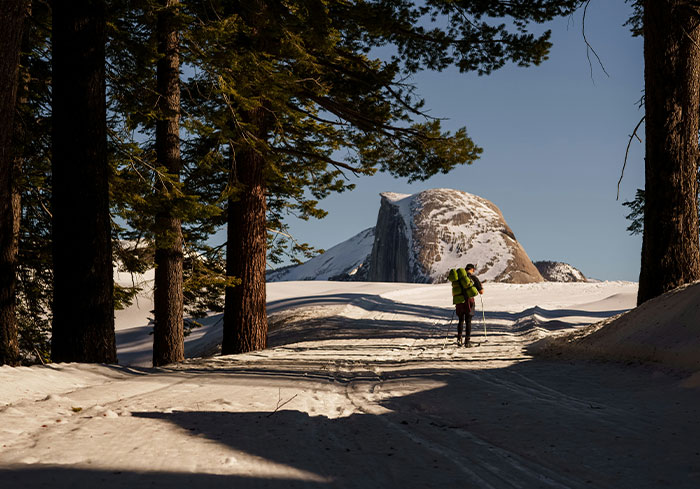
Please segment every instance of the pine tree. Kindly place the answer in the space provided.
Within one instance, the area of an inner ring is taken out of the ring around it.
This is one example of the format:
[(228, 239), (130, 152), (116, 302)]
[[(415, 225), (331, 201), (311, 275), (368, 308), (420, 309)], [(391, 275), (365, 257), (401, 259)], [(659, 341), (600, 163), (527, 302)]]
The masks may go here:
[(683, 0), (645, 0), (643, 4), (642, 29), (644, 40), (645, 78), (645, 128), (646, 140), (643, 243), (638, 298), (638, 304), (681, 285), (700, 279), (700, 247), (698, 217), (698, 135), (700, 112), (700, 8)]
[[(229, 146), (231, 163), (228, 193), (228, 273), (239, 275), (241, 286), (227, 290), (222, 353), (235, 353), (265, 348), (266, 330), (264, 279), (266, 222), (277, 223), (283, 211), (298, 212), (304, 217), (322, 215), (315, 199), (349, 188), (342, 171), (368, 175), (380, 169), (415, 181), (475, 160), (481, 152), (462, 129), (453, 134), (443, 133), (439, 121), (426, 116), (412, 86), (404, 81), (405, 76), (424, 68), (439, 70), (455, 64), (461, 70), (487, 74), (511, 61), (524, 66), (544, 61), (550, 46), (548, 31), (538, 37), (526, 32), (529, 21), (542, 22), (571, 12), (581, 1), (501, 2), (434, 2), (419, 5), (404, 1), (376, 2), (299, 1), (282, 4), (274, 2), (192, 2), (193, 28), (188, 32), (187, 45), (199, 73), (188, 89), (197, 99), (199, 128), (219, 151)], [(393, 46), (397, 54), (385, 62), (367, 56), (373, 47)], [(512, 21), (512, 31), (504, 24), (491, 24), (483, 19), (509, 17)], [(351, 153), (342, 162), (335, 156), (342, 147)], [(266, 221), (266, 203), (273, 202), (271, 221)]]
[(21, 363), (36, 363), (50, 360), (51, 302), (53, 291), (53, 278), (51, 256), (50, 178), (51, 174), (51, 129), (50, 6), (42, 2), (33, 2), (23, 35), (17, 112), (13, 142), (16, 166), (19, 170), (18, 190), (20, 194), (21, 212), (17, 272), (17, 316)]
[(14, 123), (22, 33), (29, 3), (24, 0), (8, 0), (0, 5), (0, 77), (0, 365), (6, 364), (15, 365), (19, 360), (19, 347), (16, 316), (16, 264), (17, 260), (20, 210), (18, 183), (19, 178), (15, 155), (12, 149), (12, 136), (14, 132)]
[(52, 357), (54, 361), (98, 362), (113, 363), (117, 361), (115, 348), (112, 254), (110, 229), (105, 91), (105, 2), (98, 0), (80, 0), (71, 2), (52, 2), (52, 65), (53, 69), (52, 140), (52, 187), (54, 295), (53, 304)]
[[(184, 360), (183, 287), (183, 241), (180, 217), (175, 215), (166, 197), (177, 189), (165, 181), (161, 190), (164, 194), (163, 205), (155, 217), (156, 236), (155, 247), (154, 329), (153, 366), (159, 366)], [(178, 181), (182, 167), (180, 155), (180, 85), (179, 36), (176, 16), (179, 0), (162, 0), (157, 16), (156, 36), (159, 56), (157, 66), (158, 117), (156, 124), (156, 162)]]
[[(223, 288), (227, 282), (218, 251), (204, 243), (218, 226), (215, 216), (220, 210), (207, 202), (221, 193), (210, 190), (212, 175), (206, 168), (211, 164), (206, 153), (200, 154), (198, 146), (189, 141), (187, 128), (181, 125), (179, 113), (180, 57), (178, 32), (188, 19), (181, 14), (178, 2), (120, 0), (112, 2), (108, 51), (109, 77), (108, 96), (112, 117), (109, 121), (114, 170), (111, 192), (113, 211), (122, 221), (116, 230), (116, 243), (119, 249), (118, 265), (122, 271), (138, 272), (155, 267), (154, 364), (159, 366), (184, 359), (184, 335), (188, 328), (197, 326), (197, 319), (210, 310), (223, 309)], [(118, 290), (129, 295), (139, 290), (133, 288)], [(193, 316), (183, 322), (183, 311)]]

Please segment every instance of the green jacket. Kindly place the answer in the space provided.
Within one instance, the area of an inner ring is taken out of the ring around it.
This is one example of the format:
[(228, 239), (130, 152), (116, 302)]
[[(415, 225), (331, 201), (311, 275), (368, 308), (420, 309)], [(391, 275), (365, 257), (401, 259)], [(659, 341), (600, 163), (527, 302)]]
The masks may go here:
[(448, 274), (448, 278), (452, 285), (453, 304), (465, 303), (468, 298), (474, 297), (479, 294), (473, 282), (469, 277), (466, 271), (462, 268), (451, 269)]

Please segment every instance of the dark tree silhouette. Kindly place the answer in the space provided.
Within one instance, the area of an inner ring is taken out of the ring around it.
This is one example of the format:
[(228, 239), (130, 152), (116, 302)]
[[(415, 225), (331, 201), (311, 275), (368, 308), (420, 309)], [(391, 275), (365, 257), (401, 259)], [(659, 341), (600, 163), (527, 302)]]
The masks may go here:
[(684, 0), (646, 0), (643, 4), (643, 23), (645, 74), (646, 139), (644, 224), (641, 267), (639, 281), (638, 304), (683, 284), (700, 279), (700, 250), (697, 201), (698, 185), (697, 178), (699, 153), (698, 142), (700, 91), (700, 6)]
[[(155, 227), (156, 235), (154, 307), (155, 324), (154, 329), (153, 364), (157, 366), (182, 361), (184, 357), (183, 303), (183, 238), (180, 218), (176, 216), (167, 196), (175, 191), (170, 183), (164, 183), (161, 190), (164, 194), (163, 205), (156, 215)], [(159, 58), (157, 64), (157, 82), (159, 118), (156, 123), (156, 156), (158, 165), (164, 168), (178, 181), (182, 166), (180, 152), (180, 107), (179, 38), (175, 17), (175, 12), (180, 0), (160, 0), (156, 31)]]
[(52, 166), (53, 189), (52, 202), (53, 224), (52, 230), (54, 277), (52, 356), (54, 361), (96, 362), (113, 363), (117, 361), (115, 348), (112, 253), (110, 231), (105, 89), (105, 2), (100, 0), (77, 0), (69, 2), (53, 1), (52, 8), (53, 129), (52, 134), (53, 153)]
[(0, 198), (0, 365), (5, 364), (16, 365), (19, 359), (19, 347), (15, 309), (16, 270), (20, 216), (19, 192), (17, 187), (18, 173), (12, 148), (12, 139), (17, 91), (21, 43), (23, 26), (29, 3), (25, 0), (7, 0), (0, 3)]

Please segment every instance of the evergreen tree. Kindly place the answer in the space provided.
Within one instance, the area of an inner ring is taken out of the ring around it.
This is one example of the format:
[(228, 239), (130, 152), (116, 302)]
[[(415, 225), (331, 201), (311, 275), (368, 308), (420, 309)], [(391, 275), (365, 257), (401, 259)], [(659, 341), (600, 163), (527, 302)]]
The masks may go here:
[[(218, 208), (207, 204), (208, 199), (218, 197), (219, 193), (210, 191), (211, 175), (205, 170), (209, 165), (207, 153), (200, 154), (198, 146), (187, 140), (187, 128), (181, 126), (179, 111), (180, 61), (178, 31), (188, 18), (181, 14), (178, 2), (116, 0), (112, 2), (108, 50), (109, 70), (108, 98), (112, 115), (109, 124), (115, 173), (111, 187), (113, 211), (123, 222), (116, 229), (115, 239), (119, 249), (118, 264), (123, 271), (140, 272), (155, 266), (154, 364), (159, 366), (184, 359), (184, 329), (197, 325), (196, 318), (223, 307), (223, 288), (227, 282), (218, 251), (203, 244), (217, 226), (214, 215), (220, 212)], [(186, 313), (195, 315), (183, 325), (183, 305)], [(118, 290), (126, 295), (138, 292), (137, 288)], [(181, 155), (181, 133), (185, 144)]]
[[(153, 366), (159, 366), (184, 360), (183, 287), (183, 239), (180, 219), (174, 212), (166, 197), (177, 189), (168, 183), (164, 183), (162, 190), (164, 204), (155, 217), (156, 236), (155, 247), (154, 329)], [(156, 159), (158, 166), (163, 167), (175, 180), (179, 180), (182, 167), (180, 155), (180, 82), (179, 35), (176, 17), (179, 0), (162, 0), (157, 14), (156, 33), (158, 53), (157, 69), (158, 117), (156, 124)]]
[(19, 348), (16, 315), (16, 267), (18, 248), (20, 209), (18, 182), (19, 178), (15, 155), (12, 149), (12, 140), (16, 102), (22, 33), (29, 3), (24, 0), (8, 0), (0, 5), (0, 77), (0, 364), (17, 364), (19, 360)]
[(51, 125), (50, 8), (46, 2), (33, 2), (23, 35), (17, 115), (15, 124), (14, 147), (17, 168), (21, 169), (18, 187), (20, 193), (21, 211), (17, 275), (17, 316), (19, 335), (20, 356), (23, 363), (36, 363), (50, 359), (51, 302), (53, 291), (53, 278), (51, 256), (50, 176), (51, 172)]
[(638, 304), (681, 285), (700, 279), (700, 248), (697, 201), (698, 197), (698, 136), (700, 113), (700, 11), (696, 5), (683, 0), (647, 0), (635, 3), (642, 8), (642, 31), (644, 38), (645, 80), (645, 177), (643, 243), (638, 298)]
[[(192, 123), (220, 152), (229, 151), (227, 273), (241, 279), (241, 286), (227, 290), (222, 353), (238, 353), (266, 347), (267, 324), (265, 314), (265, 262), (267, 222), (279, 222), (280, 212), (297, 211), (305, 217), (321, 214), (316, 201), (331, 192), (348, 189), (342, 171), (368, 175), (380, 169), (415, 181), (475, 160), (480, 152), (462, 129), (452, 135), (442, 132), (439, 121), (426, 116), (412, 86), (404, 81), (406, 76), (423, 68), (439, 70), (455, 64), (461, 70), (487, 74), (511, 61), (521, 65), (537, 64), (545, 59), (550, 45), (548, 31), (537, 37), (527, 31), (529, 21), (542, 22), (571, 12), (581, 1), (495, 2), (431, 2), (419, 5), (404, 1), (376, 2), (298, 1), (281, 4), (259, 0), (255, 2), (193, 2), (189, 5), (196, 20), (186, 39), (191, 62), (199, 70), (189, 89), (199, 110)], [(372, 48), (391, 46), (397, 53), (386, 63), (368, 56)], [(509, 16), (513, 28), (483, 20)], [(265, 220), (269, 202), (275, 202), (272, 221)], [(342, 162), (335, 156), (342, 147), (350, 153)]]
[(52, 132), (52, 187), (54, 295), (53, 302), (52, 357), (54, 361), (116, 362), (111, 235), (110, 229), (105, 91), (105, 2), (98, 0), (52, 2)]

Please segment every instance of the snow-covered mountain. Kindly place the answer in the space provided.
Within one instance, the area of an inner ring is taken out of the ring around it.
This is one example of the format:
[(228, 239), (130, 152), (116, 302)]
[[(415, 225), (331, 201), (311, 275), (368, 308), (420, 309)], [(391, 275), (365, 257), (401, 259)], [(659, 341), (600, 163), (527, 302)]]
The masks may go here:
[(548, 261), (538, 261), (533, 263), (546, 281), (557, 282), (586, 282), (588, 280), (581, 271), (571, 265), (562, 262)]
[(366, 263), (374, 242), (374, 228), (369, 228), (300, 265), (282, 268), (282, 269), (268, 272), (267, 280), (272, 282), (281, 281), (316, 280), (357, 280), (364, 279), (363, 267)]
[(437, 283), (445, 281), (449, 269), (475, 263), (478, 277), (487, 281), (518, 283), (542, 282), (543, 278), (532, 263), (508, 226), (498, 208), (486, 199), (465, 192), (448, 189), (432, 189), (411, 195), (386, 192), (381, 194), (381, 203), (375, 228), (370, 228), (301, 265), (268, 273), (268, 281), (295, 280), (362, 280), (384, 282)]
[(381, 193), (381, 202), (368, 274), (369, 281), (396, 281), (426, 283), (444, 282), (450, 268), (463, 267), (468, 263), (475, 263), (477, 275), (483, 280), (500, 282), (519, 283), (542, 282), (542, 278), (515, 237), (498, 208), (488, 200), (462, 191), (447, 189), (431, 189), (412, 195), (389, 193)]

